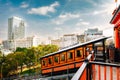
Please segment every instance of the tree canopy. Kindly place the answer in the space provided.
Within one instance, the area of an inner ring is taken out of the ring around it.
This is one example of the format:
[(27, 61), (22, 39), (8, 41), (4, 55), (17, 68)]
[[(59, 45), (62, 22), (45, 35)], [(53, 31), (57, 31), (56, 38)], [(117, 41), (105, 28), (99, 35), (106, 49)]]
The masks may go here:
[(3, 77), (11, 76), (9, 75), (13, 74), (17, 74), (18, 67), (20, 67), (22, 73), (22, 69), (25, 64), (29, 69), (30, 67), (31, 66), (38, 65), (40, 64), (39, 59), (40, 57), (53, 52), (57, 51), (59, 49), (58, 46), (54, 45), (40, 45), (36, 47), (26, 48), (22, 48), (18, 47), (14, 52), (7, 55), (3, 57), (0, 52), (0, 62), (1, 60), (3, 64), (1, 65), (0, 64), (0, 68), (2, 66), (2, 68), (3, 72), (2, 70)]

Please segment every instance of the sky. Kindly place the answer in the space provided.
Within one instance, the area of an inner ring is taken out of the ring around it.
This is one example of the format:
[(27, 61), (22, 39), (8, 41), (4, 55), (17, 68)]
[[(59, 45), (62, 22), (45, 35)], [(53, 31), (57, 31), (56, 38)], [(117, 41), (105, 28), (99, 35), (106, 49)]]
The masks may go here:
[[(85, 30), (89, 28), (98, 28), (99, 30), (108, 31), (104, 33), (108, 35), (111, 34), (111, 33), (109, 29), (113, 30), (113, 25), (112, 25), (109, 23), (112, 17), (112, 13), (116, 7), (116, 2), (115, 4), (114, 0), (0, 0), (0, 39), (5, 40), (7, 39), (8, 29), (8, 18), (13, 17), (11, 16), (16, 16), (21, 18), (25, 21), (26, 25), (26, 36), (31, 36), (35, 35), (39, 36), (43, 40), (48, 38), (49, 37), (53, 38), (57, 38), (65, 34), (82, 34), (84, 31)], [(117, 5), (117, 7), (120, 2), (120, 0), (118, 0)]]

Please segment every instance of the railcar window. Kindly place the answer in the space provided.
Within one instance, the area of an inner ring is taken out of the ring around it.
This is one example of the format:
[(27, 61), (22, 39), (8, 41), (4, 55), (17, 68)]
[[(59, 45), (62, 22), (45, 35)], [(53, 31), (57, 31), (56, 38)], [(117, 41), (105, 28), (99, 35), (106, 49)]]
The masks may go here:
[(50, 64), (52, 64), (52, 61), (50, 57), (48, 60), (49, 65)]
[(55, 56), (54, 59), (54, 61), (58, 63), (58, 56)]
[(74, 53), (70, 52), (68, 54), (68, 59), (72, 59), (73, 58), (73, 54)]
[(61, 57), (61, 61), (65, 61), (65, 54), (62, 54)]
[(45, 62), (44, 59), (42, 64), (44, 65), (42, 66), (45, 66)]
[(77, 52), (76, 57), (81, 57), (82, 55), (81, 51), (79, 50), (75, 51)]

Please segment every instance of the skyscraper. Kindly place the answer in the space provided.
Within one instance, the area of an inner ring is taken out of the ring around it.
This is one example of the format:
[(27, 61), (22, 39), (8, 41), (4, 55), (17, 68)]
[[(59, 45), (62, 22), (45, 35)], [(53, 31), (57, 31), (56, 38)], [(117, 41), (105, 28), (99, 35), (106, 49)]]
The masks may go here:
[(38, 46), (40, 43), (40, 39), (38, 37), (32, 36), (34, 37), (29, 37), (25, 38), (25, 24), (24, 20), (18, 17), (14, 17), (16, 16), (9, 18), (8, 21), (8, 40), (6, 41), (4, 41), (4, 48), (8, 49), (12, 51), (15, 51), (17, 47), (21, 47), (21, 48), (25, 47), (28, 48), (34, 46)]
[(23, 21), (24, 20), (18, 17), (14, 17), (16, 16), (13, 17), (8, 19), (8, 40), (10, 41), (14, 41), (16, 39), (21, 39), (25, 37), (25, 22)]

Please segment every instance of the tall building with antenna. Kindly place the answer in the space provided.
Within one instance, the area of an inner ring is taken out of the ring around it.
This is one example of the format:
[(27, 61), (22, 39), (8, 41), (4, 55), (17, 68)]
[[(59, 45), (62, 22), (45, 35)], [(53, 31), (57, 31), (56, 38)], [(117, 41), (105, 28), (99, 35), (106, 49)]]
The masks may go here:
[(9, 18), (8, 21), (8, 40), (10, 41), (14, 41), (16, 39), (20, 39), (25, 37), (25, 24), (24, 20), (18, 17), (14, 17), (16, 16)]

